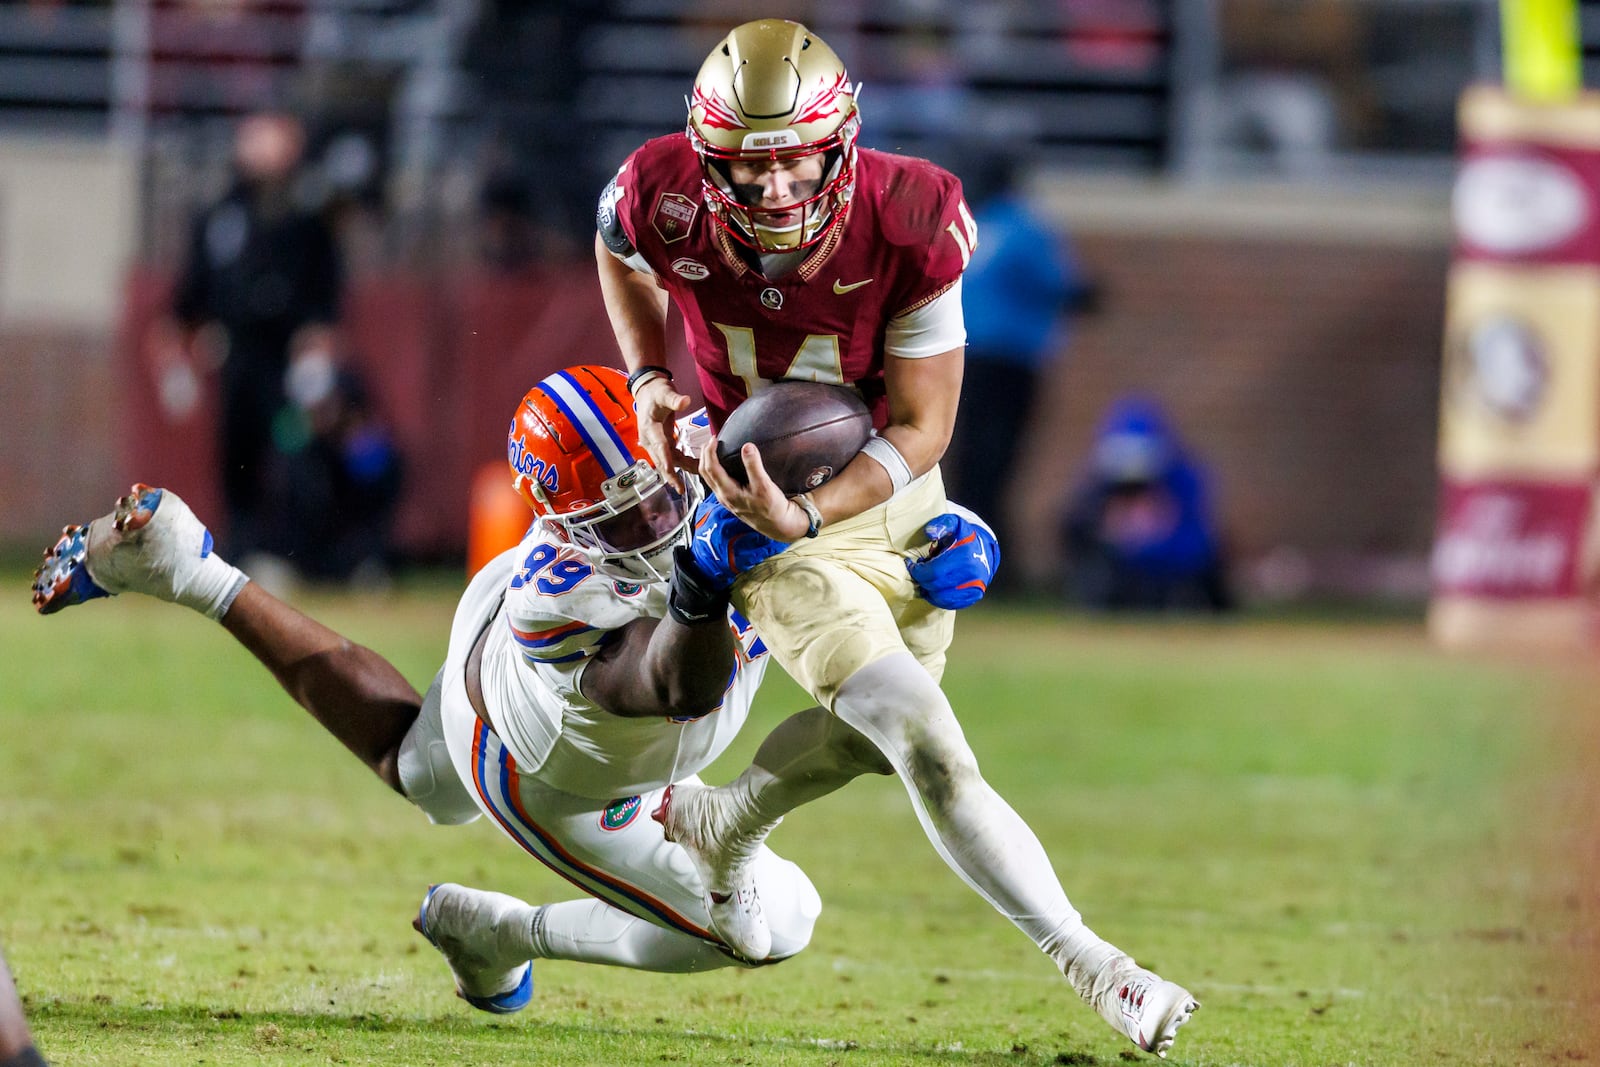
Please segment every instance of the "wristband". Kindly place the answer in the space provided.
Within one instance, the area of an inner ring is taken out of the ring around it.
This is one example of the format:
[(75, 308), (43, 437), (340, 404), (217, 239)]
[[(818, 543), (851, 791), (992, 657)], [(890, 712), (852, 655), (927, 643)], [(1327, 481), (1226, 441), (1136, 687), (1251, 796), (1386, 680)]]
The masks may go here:
[(673, 618), (684, 626), (725, 619), (729, 598), (728, 590), (715, 588), (695, 562), (691, 550), (685, 545), (679, 545), (673, 552), (674, 566), (669, 588), (668, 609)]
[(30, 1044), (12, 1057), (0, 1062), (0, 1067), (48, 1067), (47, 1063), (34, 1046)]
[(809, 525), (804, 535), (807, 539), (817, 537), (823, 524), (823, 517), (811, 497), (809, 493), (801, 493), (788, 498), (801, 507), (808, 517)]
[(628, 375), (627, 382), (628, 389), (631, 395), (636, 392), (637, 387), (656, 377), (664, 377), (670, 384), (673, 380), (673, 374), (669, 368), (657, 365), (645, 365), (634, 370)]
[(908, 485), (912, 479), (912, 471), (902, 455), (891, 441), (875, 434), (869, 438), (859, 451), (879, 464), (890, 477), (893, 492), (897, 493)]

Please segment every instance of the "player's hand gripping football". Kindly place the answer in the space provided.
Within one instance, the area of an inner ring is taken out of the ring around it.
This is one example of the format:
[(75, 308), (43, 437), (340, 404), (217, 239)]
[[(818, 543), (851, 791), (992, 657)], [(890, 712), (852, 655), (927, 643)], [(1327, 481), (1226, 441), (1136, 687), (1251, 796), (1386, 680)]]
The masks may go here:
[(788, 547), (787, 543), (774, 540), (752, 529), (714, 496), (708, 496), (697, 505), (690, 548), (696, 567), (714, 587), (725, 590), (731, 587), (739, 575)]
[(1000, 550), (992, 529), (974, 512), (958, 504), (948, 503), (950, 511), (935, 518), (925, 525), (924, 532), (932, 543), (923, 556), (906, 560), (906, 565), (919, 594), (937, 607), (954, 610), (971, 606), (983, 597), (999, 565)]
[(660, 375), (643, 382), (634, 394), (634, 404), (638, 419), (639, 443), (646, 451), (654, 465), (675, 489), (682, 493), (684, 485), (679, 469), (695, 470), (695, 460), (677, 448), (677, 420), (694, 404), (690, 397), (676, 390), (668, 378)]
[(736, 516), (756, 532), (775, 541), (787, 543), (803, 538), (810, 523), (805, 511), (785, 494), (765, 470), (757, 446), (747, 442), (740, 451), (749, 484), (741, 484), (723, 467), (716, 454), (716, 441), (713, 437), (700, 453), (699, 472), (713, 494)]

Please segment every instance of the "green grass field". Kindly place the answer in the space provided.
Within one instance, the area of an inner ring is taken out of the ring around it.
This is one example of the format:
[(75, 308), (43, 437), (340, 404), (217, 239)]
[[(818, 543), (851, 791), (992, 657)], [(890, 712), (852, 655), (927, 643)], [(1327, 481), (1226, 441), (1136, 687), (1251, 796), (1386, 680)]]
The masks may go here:
[[(493, 1020), (456, 1001), (444, 963), (408, 926), (427, 883), (455, 879), (540, 901), (570, 897), (569, 888), (485, 827), (433, 828), (322, 733), (216, 625), (169, 606), (127, 597), (40, 620), (26, 604), (24, 572), (6, 572), (0, 615), (0, 932), (42, 1047), (59, 1065), (276, 1064), (1112, 1064), (1145, 1057), (1107, 1029), (1017, 931), (994, 914), (936, 859), (896, 781), (866, 779), (788, 819), (772, 843), (807, 869), (826, 902), (811, 948), (780, 967), (665, 977), (562, 963), (539, 964), (535, 1004), (520, 1016)], [(1550, 1064), (1590, 1059), (1597, 998), (1594, 765), (1600, 732), (1591, 671), (1442, 656), (1408, 623), (1253, 622), (1136, 627), (979, 607), (962, 621), (946, 684), (988, 777), (1040, 833), (1074, 902), (1101, 933), (1196, 992), (1205, 1006), (1181, 1035), (1172, 1061), (1195, 1064)], [(313, 599), (307, 607), (426, 683), (441, 656), (455, 593), (439, 586), (376, 599)], [(743, 765), (764, 731), (803, 699), (780, 675), (739, 744), (705, 777), (723, 781)]]

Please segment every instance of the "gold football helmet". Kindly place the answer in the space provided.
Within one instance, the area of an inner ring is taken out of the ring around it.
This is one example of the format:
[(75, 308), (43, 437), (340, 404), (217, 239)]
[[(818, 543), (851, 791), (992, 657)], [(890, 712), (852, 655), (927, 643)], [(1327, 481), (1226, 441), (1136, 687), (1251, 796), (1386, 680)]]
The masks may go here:
[[(856, 92), (840, 59), (828, 45), (799, 22), (765, 18), (735, 27), (713, 50), (695, 78), (686, 133), (701, 163), (705, 198), (713, 219), (735, 239), (762, 252), (794, 251), (815, 245), (842, 221), (855, 184), (856, 138), (859, 126)], [(747, 189), (736, 188), (728, 171), (731, 162), (765, 163), (808, 156), (823, 152), (822, 181), (797, 204), (774, 210), (760, 208)], [(782, 224), (772, 216), (798, 210), (800, 222)]]

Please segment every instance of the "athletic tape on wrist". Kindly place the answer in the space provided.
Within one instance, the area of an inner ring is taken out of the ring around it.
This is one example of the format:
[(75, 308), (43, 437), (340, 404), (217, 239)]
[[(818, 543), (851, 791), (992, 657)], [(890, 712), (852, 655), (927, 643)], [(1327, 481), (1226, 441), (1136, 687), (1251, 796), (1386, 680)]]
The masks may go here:
[(236, 570), (235, 576), (221, 597), (205, 612), (210, 619), (219, 620), (226, 615), (235, 600), (244, 587), (250, 580), (249, 576), (243, 572)]
[(868, 456), (880, 465), (889, 475), (895, 494), (905, 488), (913, 478), (912, 471), (902, 455), (894, 445), (884, 437), (873, 435), (860, 450), (862, 454)]

